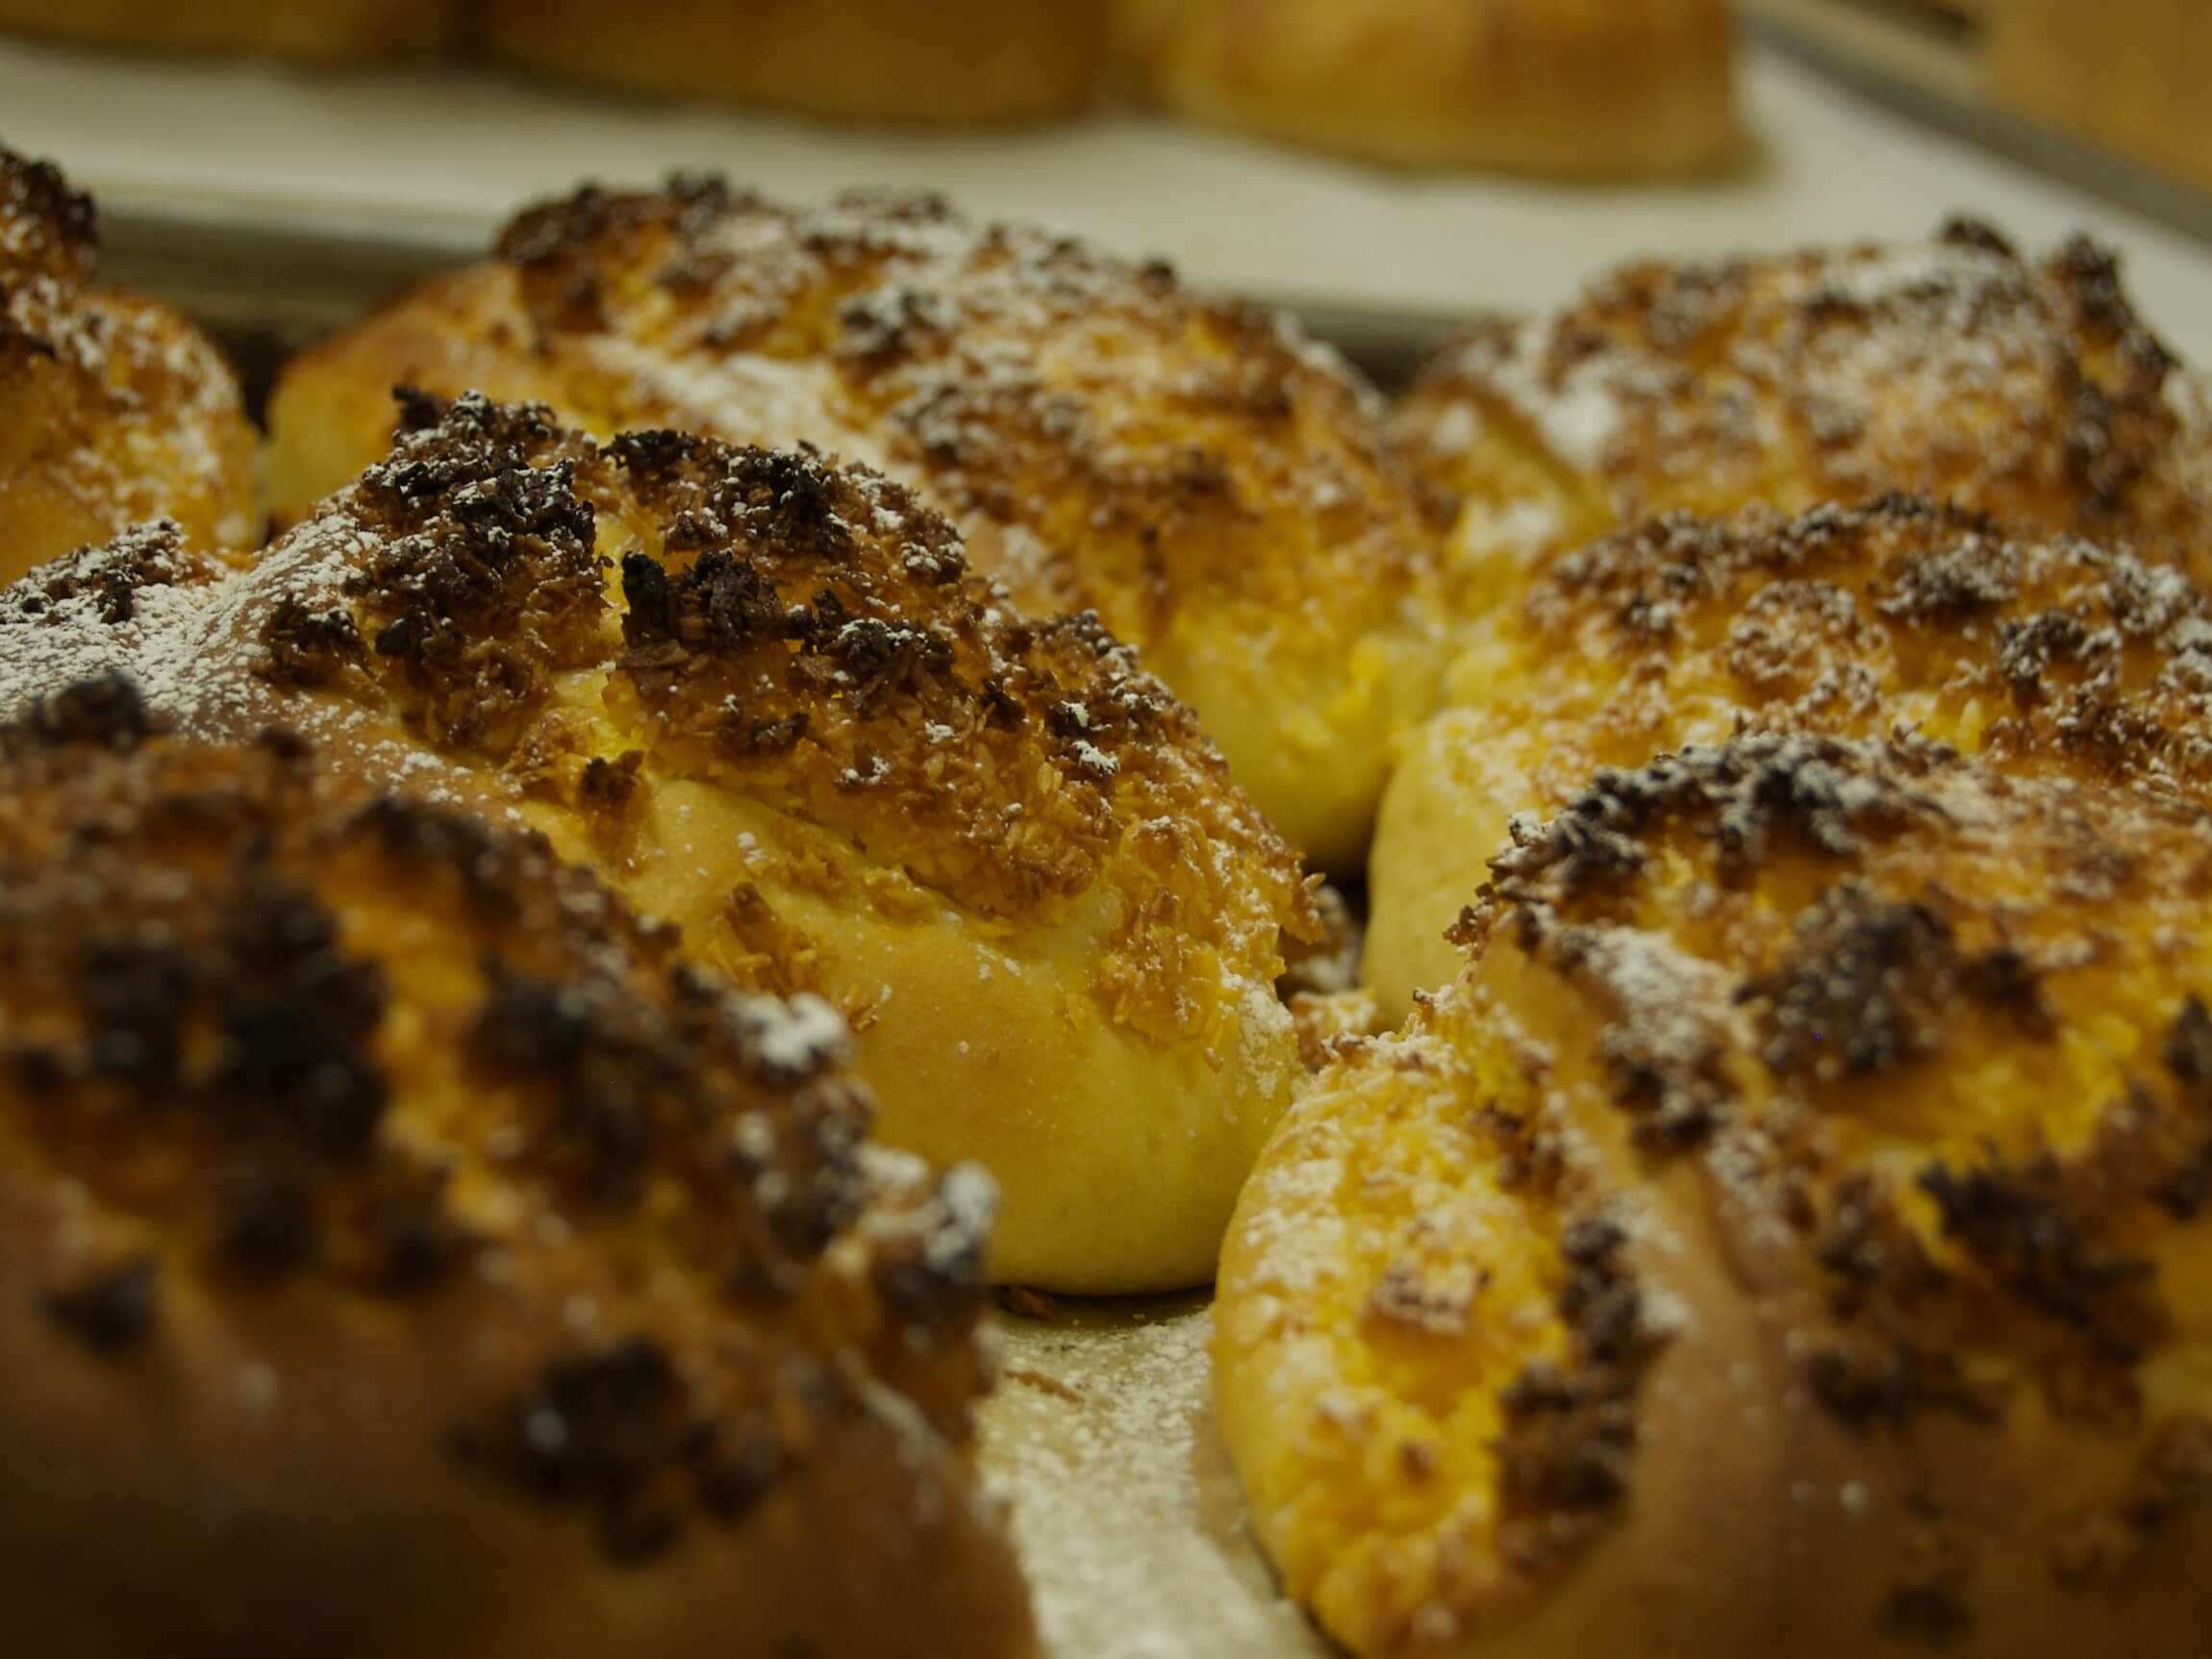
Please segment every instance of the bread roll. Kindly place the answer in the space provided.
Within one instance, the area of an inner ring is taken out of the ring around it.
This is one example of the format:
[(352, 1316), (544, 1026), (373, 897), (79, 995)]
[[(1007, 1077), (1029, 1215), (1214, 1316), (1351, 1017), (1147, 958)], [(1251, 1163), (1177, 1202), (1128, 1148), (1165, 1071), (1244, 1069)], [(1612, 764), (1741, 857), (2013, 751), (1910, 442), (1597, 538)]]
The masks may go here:
[(2212, 545), (2212, 421), (2168, 350), (2132, 312), (2112, 253), (2079, 238), (2031, 265), (1986, 225), (1955, 220), (1933, 242), (1624, 267), (1552, 316), (1478, 330), (1429, 364), (1399, 413), (1399, 435), (1428, 480), (1464, 499), (1450, 555), (1466, 611), (1478, 612), (1513, 590), (1535, 557), (1664, 512), (1723, 515), (1755, 502), (1789, 511), (1906, 490), (1989, 512), (2020, 526), (2201, 550)]
[(1877, 736), (1903, 729), (2023, 767), (2212, 799), (2212, 751), (2203, 735), (2212, 713), (2212, 600), (2180, 571), (2076, 539), (2011, 534), (1981, 515), (1898, 496), (1856, 509), (1821, 508), (1793, 518), (1756, 509), (1730, 523), (1671, 517), (1544, 560), (1522, 597), (1480, 623), (1455, 674), (1459, 705), (1432, 718), (1415, 737), (1386, 798), (1374, 853), (1365, 970), (1391, 1018), (1402, 1018), (1417, 991), (1448, 983), (1459, 965), (1445, 929), (1474, 895), (1516, 814), (1549, 817), (1601, 766), (1630, 766), (1687, 742), (1719, 742), (1744, 725)]
[(881, 1139), (945, 1164), (972, 1158), (998, 1175), (1006, 1199), (991, 1265), (998, 1277), (1078, 1293), (1162, 1289), (1207, 1281), (1235, 1194), (1299, 1072), (1292, 1021), (1272, 992), (1285, 940), (1320, 934), (1296, 861), (1243, 796), (1192, 716), (1090, 616), (1028, 617), (967, 567), (958, 534), (908, 490), (869, 471), (666, 433), (626, 434), (603, 447), (551, 425), (543, 410), (413, 397), (393, 453), (238, 575), (210, 578), (160, 545), (125, 542), (35, 574), (0, 606), (0, 692), (54, 683), (92, 662), (133, 667), (155, 704), (189, 731), (226, 738), (278, 719), (312, 733), (339, 763), (381, 782), (404, 781), (535, 823), (649, 914), (681, 925), (691, 953), (751, 987), (827, 997), (857, 1029), (856, 1071), (877, 1091)]
[(542, 401), (592, 433), (662, 425), (774, 446), (807, 441), (899, 476), (962, 526), (973, 560), (1034, 613), (1093, 608), (1202, 718), (1255, 800), (1294, 844), (1330, 870), (1358, 867), (1395, 736), (1428, 709), (1439, 659), (1432, 563), (1436, 531), (1385, 442), (1370, 396), (1337, 360), (1252, 307), (1193, 298), (1160, 266), (1132, 267), (1038, 231), (972, 225), (937, 201), (857, 196), (810, 213), (784, 209), (708, 181), (677, 182), (666, 195), (582, 193), (523, 213), (502, 236), (496, 261), (429, 283), (290, 364), (272, 397), (269, 475), (279, 515), (295, 515), (384, 452), (393, 383)]
[(333, 65), (416, 61), (443, 56), (457, 44), (465, 0), (194, 0), (189, 5), (159, 0), (0, 0), (0, 29), (64, 43), (124, 51), (240, 55)]
[(695, 96), (852, 119), (958, 123), (1005, 122), (1084, 109), (1096, 94), (1105, 54), (1110, 0), (680, 0), (626, 9), (590, 0), (483, 0), (478, 28), (483, 49), (498, 61), (594, 85), (663, 96)]
[(1710, 167), (1727, 155), (1734, 140), (1730, 27), (1725, 0), (1121, 0), (1121, 35), (1138, 80), (1161, 103), (1200, 119), (1344, 154), (1409, 166), (1475, 166), (1557, 176), (1672, 174)]
[(2053, 1659), (2101, 1651), (2186, 1659), (2212, 1626), (2212, 957), (2198, 920), (2212, 880), (2212, 840), (2199, 812), (2065, 777), (2008, 778), (1934, 747), (1763, 734), (1610, 772), (1494, 863), (1494, 880), (1462, 931), (1472, 956), (1464, 977), (1394, 1037), (1353, 1046), (1295, 1107), (1240, 1200), (1216, 1304), (1218, 1407), (1259, 1538), (1293, 1594), (1356, 1654), (1852, 1659), (1926, 1654)]
[(347, 778), (285, 733), (233, 747), (146, 740), (147, 712), (124, 680), (63, 689), (0, 742), (0, 1649), (14, 1654), (596, 1659), (606, 1654), (1024, 1654), (1035, 1651), (1018, 1571), (965, 1459), (969, 1409), (989, 1371), (977, 1336), (989, 1183), (972, 1169), (937, 1176), (867, 1147), (868, 1100), (841, 1066), (844, 1031), (820, 1005), (744, 995), (684, 962), (595, 878), (557, 861), (542, 841)]
[(243, 549), (257, 537), (254, 438), (233, 375), (213, 344), (179, 315), (148, 300), (92, 288), (97, 245), (93, 209), (53, 166), (0, 149), (0, 583), (82, 544), (104, 540), (136, 522), (166, 515), (197, 545)]

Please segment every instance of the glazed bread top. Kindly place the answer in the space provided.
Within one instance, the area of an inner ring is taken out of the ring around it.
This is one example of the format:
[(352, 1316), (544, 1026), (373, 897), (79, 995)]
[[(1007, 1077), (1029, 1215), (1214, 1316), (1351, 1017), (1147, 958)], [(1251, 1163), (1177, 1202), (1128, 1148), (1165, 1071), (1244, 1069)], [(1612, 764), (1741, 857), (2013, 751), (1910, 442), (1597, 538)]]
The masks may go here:
[[(113, 676), (43, 697), (0, 751), (0, 1232), (8, 1245), (0, 1525), (12, 1562), (57, 1561), (52, 1585), (12, 1576), (0, 1628), (24, 1639), (135, 1627), (175, 1651), (265, 1650), (352, 1614), (338, 1651), (381, 1639), (413, 1651), (587, 1650), (546, 1628), (561, 1604), (588, 1630), (628, 1596), (644, 1650), (676, 1653), (721, 1621), (774, 1604), (777, 1574), (816, 1579), (768, 1619), (783, 1638), (862, 1651), (896, 1619), (854, 1582), (848, 1632), (830, 1609), (842, 1549), (934, 1598), (917, 1569), (934, 1561), (998, 1651), (1024, 1647), (1021, 1592), (955, 1456), (989, 1371), (977, 1336), (990, 1183), (971, 1169), (936, 1176), (867, 1148), (868, 1099), (842, 1071), (845, 1029), (821, 1002), (743, 995), (686, 963), (590, 873), (559, 863), (541, 840), (347, 779), (288, 732), (231, 747), (156, 740), (131, 684)], [(822, 1485), (852, 1451), (882, 1458), (887, 1439), (908, 1447), (904, 1471), (875, 1476), (900, 1549), (882, 1550), (883, 1513), (823, 1506)], [(334, 1565), (382, 1541), (380, 1606), (364, 1607)], [(800, 1514), (818, 1526), (812, 1566), (780, 1538)], [(267, 1537), (270, 1528), (321, 1549), (319, 1575)], [(98, 1585), (138, 1585), (139, 1603), (100, 1606)], [(318, 1477), (368, 1482), (336, 1510)], [(575, 1581), (538, 1582), (515, 1568), (531, 1557)]]
[(1216, 1309), (1223, 1418), (1262, 1538), (1292, 1590), (1360, 1653), (1882, 1653), (2066, 1654), (2109, 1635), (2147, 1654), (2193, 1652), (2206, 1615), (2202, 1551), (2212, 1541), (2207, 1195), (2212, 1193), (2212, 968), (2192, 920), (2212, 877), (2212, 837), (2196, 810), (2062, 778), (2010, 779), (1937, 747), (1768, 734), (1600, 774), (1547, 823), (1523, 827), (1459, 932), (1473, 960), (1393, 1038), (1348, 1041), (1283, 1127), (1241, 1201)]
[(660, 426), (777, 447), (806, 443), (872, 465), (911, 485), (960, 526), (973, 561), (1036, 614), (1092, 609), (1205, 719), (1247, 787), (1295, 843), (1331, 867), (1350, 865), (1363, 847), (1389, 740), (1428, 706), (1441, 650), (1432, 568), (1439, 526), (1388, 444), (1374, 398), (1333, 355), (1258, 307), (1193, 296), (1163, 264), (1134, 265), (1032, 228), (975, 225), (937, 199), (848, 194), (820, 209), (789, 209), (711, 180), (678, 180), (661, 194), (587, 190), (522, 212), (500, 236), (495, 262), (431, 282), (292, 363), (271, 402), (270, 476), (280, 518), (296, 515), (384, 453), (391, 428), (390, 385), (537, 400), (593, 434)]
[(1721, 515), (1756, 502), (1787, 511), (1906, 490), (1993, 513), (2016, 525), (2137, 541), (2148, 554), (2203, 545), (2212, 523), (2212, 432), (2200, 391), (2131, 309), (2112, 253), (2080, 237), (2032, 264), (1985, 225), (1958, 219), (1928, 244), (1855, 246), (1698, 263), (1639, 262), (1597, 282), (1575, 303), (1544, 318), (1482, 328), (1435, 360), (1402, 407), (1400, 429), (1422, 470), (1465, 498), (1457, 556), (1513, 573), (1528, 556), (1670, 510)]
[(52, 167), (0, 149), (0, 507), (10, 530), (0, 560), (0, 580), (9, 580), (40, 562), (157, 516), (172, 517), (202, 547), (243, 549), (256, 536), (254, 440), (234, 378), (213, 344), (177, 314), (145, 299), (94, 289), (97, 239), (93, 207)]

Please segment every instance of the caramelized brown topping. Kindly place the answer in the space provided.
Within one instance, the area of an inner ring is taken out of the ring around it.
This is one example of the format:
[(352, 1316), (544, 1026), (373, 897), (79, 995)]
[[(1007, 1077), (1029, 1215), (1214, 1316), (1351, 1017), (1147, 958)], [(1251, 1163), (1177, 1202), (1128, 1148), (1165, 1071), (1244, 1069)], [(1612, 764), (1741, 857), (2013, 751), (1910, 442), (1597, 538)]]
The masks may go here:
[[(1091, 615), (1028, 619), (968, 567), (960, 537), (908, 490), (862, 467), (835, 468), (814, 454), (740, 448), (674, 433), (628, 433), (604, 448), (548, 426), (541, 410), (413, 396), (391, 459), (297, 530), (222, 600), (255, 629), (258, 678), (280, 689), (317, 686), (374, 716), (388, 710), (465, 766), (504, 765), (535, 793), (573, 805), (611, 846), (664, 780), (707, 779), (842, 838), (968, 910), (1016, 922), (1051, 917), (1103, 884), (1124, 900), (1095, 978), (1116, 1016), (1155, 1036), (1207, 1040), (1227, 1016), (1218, 969), (1263, 982), (1277, 971), (1280, 939), (1320, 930), (1292, 856), (1234, 787), (1199, 725)], [(729, 923), (786, 989), (808, 984), (803, 959), (758, 892), (732, 894)], [(169, 692), (202, 707), (239, 701), (231, 691)], [(179, 678), (208, 671), (194, 651)]]

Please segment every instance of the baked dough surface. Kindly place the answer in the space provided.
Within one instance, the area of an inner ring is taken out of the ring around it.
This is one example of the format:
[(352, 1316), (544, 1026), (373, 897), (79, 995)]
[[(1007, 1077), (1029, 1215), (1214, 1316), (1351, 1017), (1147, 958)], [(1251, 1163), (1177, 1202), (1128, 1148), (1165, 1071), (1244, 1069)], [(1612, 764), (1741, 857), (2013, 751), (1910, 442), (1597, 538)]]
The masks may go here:
[(1931, 744), (1766, 734), (1607, 770), (1503, 854), (1460, 932), (1470, 964), (1395, 1037), (1348, 1042), (1285, 1122), (1239, 1202), (1216, 1302), (1217, 1403), (1259, 1536), (1290, 1592), (1357, 1654), (1870, 1655), (2195, 1654), (2212, 1615), (2212, 1081), (2211, 964), (2198, 921), (2212, 877), (2212, 836), (2198, 809), (2059, 774), (2010, 778)]
[(131, 539), (38, 572), (0, 602), (16, 697), (91, 665), (127, 666), (184, 729), (235, 738), (277, 720), (313, 734), (341, 766), (538, 825), (648, 913), (682, 926), (691, 952), (753, 989), (824, 995), (853, 1023), (884, 1142), (946, 1164), (972, 1158), (999, 1177), (1005, 1203), (991, 1260), (995, 1276), (1073, 1292), (1160, 1290), (1206, 1281), (1234, 1195), (1299, 1071), (1290, 1017), (1272, 992), (1286, 939), (1320, 932), (1296, 861), (1238, 789), (1194, 716), (1090, 616), (1036, 620), (968, 567), (958, 534), (910, 490), (873, 472), (666, 432), (625, 434), (602, 448), (534, 409), (415, 396), (393, 452), (238, 575), (220, 572), (156, 535)]
[(1444, 930), (1475, 894), (1517, 813), (1548, 817), (1601, 765), (1632, 766), (1687, 742), (1718, 742), (1742, 727), (1880, 736), (1901, 729), (1993, 757), (2009, 770), (2044, 770), (2203, 798), (2212, 782), (2206, 692), (2212, 679), (2212, 605), (2180, 568), (2071, 537), (2013, 533), (1976, 514), (1894, 496), (1855, 509), (1819, 508), (1794, 517), (1757, 508), (1724, 523), (1672, 515), (1541, 559), (1520, 591), (1472, 627), (1450, 682), (1450, 706), (1417, 731), (1387, 793), (1374, 847), (1365, 969), (1388, 1016), (1401, 1018), (1416, 992), (1448, 983), (1459, 960)]
[(1029, 1654), (1027, 1594), (968, 1462), (972, 1408), (991, 1375), (979, 1330), (989, 1180), (876, 1152), (840, 1020), (821, 1003), (746, 995), (685, 961), (596, 877), (559, 861), (543, 840), (350, 777), (288, 732), (229, 747), (148, 737), (149, 712), (116, 675), (50, 691), (0, 744), (0, 1647), (11, 1653), (506, 1656), (690, 1655), (743, 1640), (772, 1652)]
[(428, 283), (291, 363), (272, 398), (269, 481), (279, 520), (296, 516), (384, 454), (393, 426), (392, 385), (540, 401), (595, 435), (660, 425), (779, 448), (806, 442), (897, 476), (960, 525), (972, 560), (1035, 614), (1093, 609), (1204, 721), (1244, 787), (1294, 845), (1332, 871), (1358, 867), (1395, 739), (1429, 708), (1443, 650), (1433, 563), (1439, 531), (1385, 439), (1373, 397), (1332, 354), (1255, 306), (1194, 297), (1164, 265), (1132, 265), (1038, 230), (972, 224), (937, 199), (858, 195), (797, 211), (698, 178), (655, 194), (587, 190), (524, 211), (505, 229), (492, 261)]

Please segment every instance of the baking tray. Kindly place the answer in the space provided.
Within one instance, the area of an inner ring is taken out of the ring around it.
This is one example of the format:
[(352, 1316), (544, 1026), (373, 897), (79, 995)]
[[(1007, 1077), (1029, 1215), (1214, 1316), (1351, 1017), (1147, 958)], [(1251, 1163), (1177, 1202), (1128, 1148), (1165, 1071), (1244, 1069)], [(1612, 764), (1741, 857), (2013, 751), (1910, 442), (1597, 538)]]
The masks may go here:
[[(1209, 1296), (1190, 1295), (1096, 1302), (1017, 1295), (1020, 1310), (1000, 1319), (1001, 1384), (981, 1410), (981, 1461), (987, 1482), (1006, 1501), (1050, 1659), (1297, 1659), (1334, 1651), (1274, 1586), (1268, 1567), (1244, 1529), (1241, 1496), (1209, 1408)], [(261, 215), (103, 199), (103, 279), (160, 296), (206, 326), (235, 358), (257, 410), (283, 357), (418, 278), (476, 256), (484, 240), (474, 230), (387, 223), (372, 229), (301, 215), (282, 225)], [(1386, 384), (1401, 378), (1453, 325), (1446, 319), (1274, 300)]]

